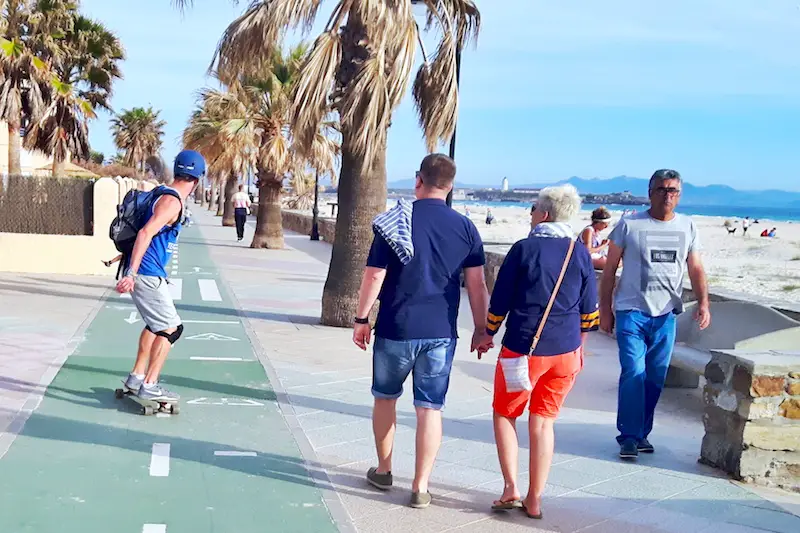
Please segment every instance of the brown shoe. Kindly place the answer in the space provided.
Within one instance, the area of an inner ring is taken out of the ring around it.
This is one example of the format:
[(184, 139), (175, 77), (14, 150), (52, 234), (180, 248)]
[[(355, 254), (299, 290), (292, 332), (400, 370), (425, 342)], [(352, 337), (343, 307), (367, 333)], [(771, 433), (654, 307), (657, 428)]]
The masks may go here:
[(367, 481), (374, 487), (385, 491), (391, 489), (393, 482), (393, 477), (391, 472), (383, 473), (378, 473), (376, 467), (371, 467), (367, 473)]
[(421, 493), (417, 492), (413, 492), (411, 497), (410, 504), (412, 508), (420, 509), (427, 508), (431, 504), (432, 498), (431, 494), (429, 492)]

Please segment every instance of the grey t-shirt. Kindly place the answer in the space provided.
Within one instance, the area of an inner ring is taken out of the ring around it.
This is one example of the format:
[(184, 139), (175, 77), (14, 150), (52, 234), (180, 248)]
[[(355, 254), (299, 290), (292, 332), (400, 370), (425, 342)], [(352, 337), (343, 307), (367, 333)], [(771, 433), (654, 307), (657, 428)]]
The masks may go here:
[(670, 312), (683, 313), (682, 292), (689, 253), (701, 249), (697, 229), (690, 217), (678, 214), (670, 221), (660, 221), (651, 217), (647, 211), (623, 217), (611, 233), (609, 239), (623, 250), (622, 263), (623, 267), (615, 298), (615, 311), (637, 310), (652, 316), (661, 316)]

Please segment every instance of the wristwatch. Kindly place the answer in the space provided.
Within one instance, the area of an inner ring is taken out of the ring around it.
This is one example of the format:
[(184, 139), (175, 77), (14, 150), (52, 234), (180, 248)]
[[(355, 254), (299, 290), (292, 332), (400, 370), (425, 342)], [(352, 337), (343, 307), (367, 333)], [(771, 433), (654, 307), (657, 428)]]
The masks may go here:
[(357, 324), (369, 324), (369, 319), (367, 318), (360, 318), (356, 317), (353, 321)]
[(135, 282), (138, 276), (138, 273), (134, 272), (129, 268), (125, 271), (124, 276), (125, 277), (130, 277), (134, 279)]

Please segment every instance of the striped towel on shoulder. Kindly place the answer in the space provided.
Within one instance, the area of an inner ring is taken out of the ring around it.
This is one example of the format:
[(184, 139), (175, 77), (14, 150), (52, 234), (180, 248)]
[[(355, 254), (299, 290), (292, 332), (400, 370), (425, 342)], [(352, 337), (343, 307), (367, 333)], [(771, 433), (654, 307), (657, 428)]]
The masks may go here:
[(383, 237), (397, 255), (403, 265), (408, 264), (412, 259), (414, 255), (414, 249), (412, 239), (412, 220), (413, 204), (401, 198), (395, 207), (377, 216), (373, 222), (373, 227), (376, 232)]

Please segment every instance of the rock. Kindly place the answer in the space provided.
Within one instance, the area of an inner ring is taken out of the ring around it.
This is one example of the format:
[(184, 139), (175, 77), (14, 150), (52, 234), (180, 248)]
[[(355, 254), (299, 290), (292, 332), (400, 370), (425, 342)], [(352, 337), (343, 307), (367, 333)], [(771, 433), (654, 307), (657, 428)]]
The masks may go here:
[(713, 383), (724, 383), (726, 376), (725, 372), (721, 365), (718, 361), (711, 361), (707, 366), (705, 370), (705, 376), (707, 380)]
[(786, 399), (780, 406), (781, 415), (786, 418), (796, 420), (800, 420), (800, 400), (796, 399)]
[(783, 451), (791, 451), (795, 452), (800, 451), (800, 424), (788, 423), (774, 423), (766, 421), (750, 422), (745, 425), (742, 437), (743, 444), (764, 450)]
[(782, 398), (774, 397), (758, 398), (754, 400), (749, 400), (745, 399), (741, 401), (737, 412), (740, 416), (749, 420), (770, 419), (779, 416)]
[(792, 381), (787, 384), (787, 389), (786, 389), (789, 395), (796, 396), (800, 396), (800, 381)]
[(751, 390), (753, 397), (780, 396), (784, 392), (786, 379), (782, 376), (755, 376), (752, 382)]

